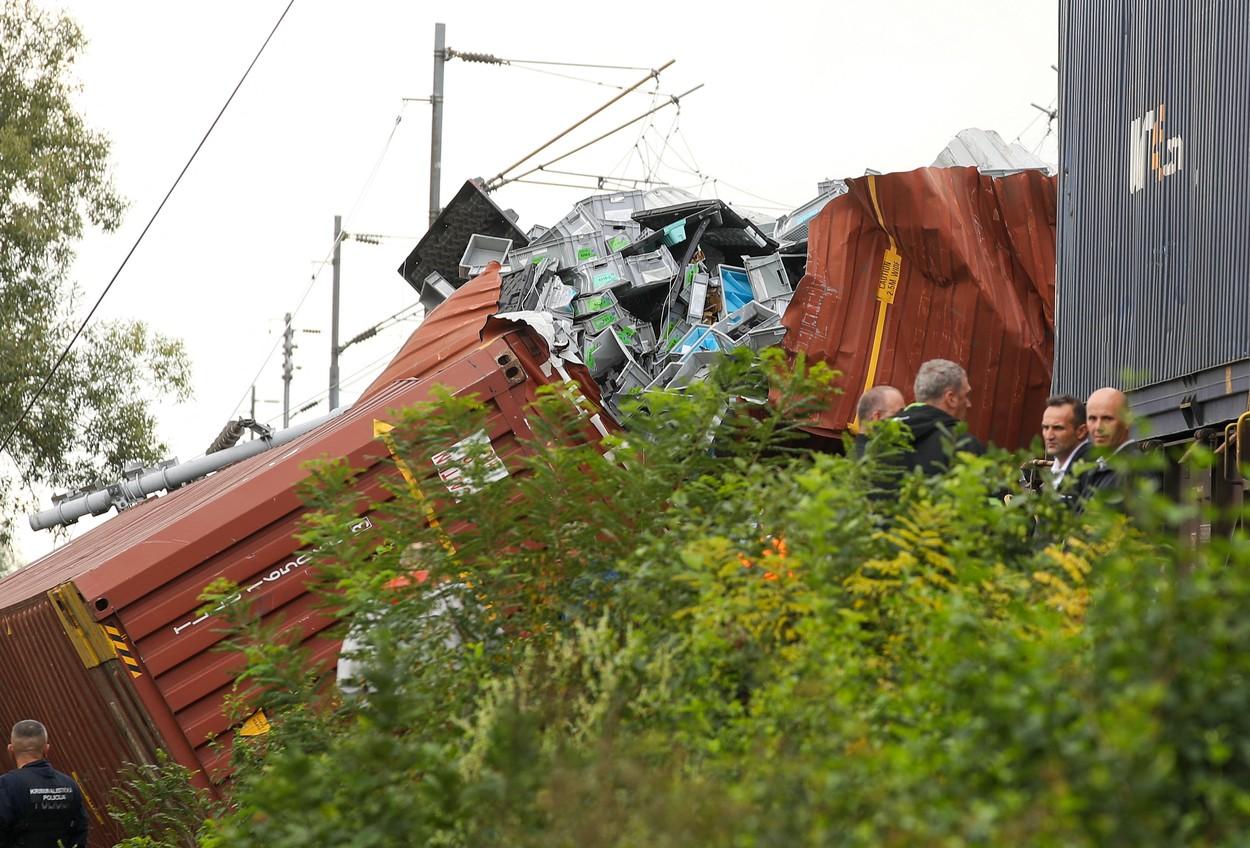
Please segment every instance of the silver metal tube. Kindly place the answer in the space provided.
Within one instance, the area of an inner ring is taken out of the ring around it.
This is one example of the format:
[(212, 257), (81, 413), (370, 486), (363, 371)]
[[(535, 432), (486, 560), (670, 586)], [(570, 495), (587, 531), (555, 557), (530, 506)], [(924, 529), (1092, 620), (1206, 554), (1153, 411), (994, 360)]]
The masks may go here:
[(74, 522), (87, 515), (98, 515), (106, 512), (116, 504), (137, 501), (155, 493), (181, 486), (270, 449), (290, 442), (337, 416), (344, 410), (338, 409), (329, 414), (280, 431), (267, 438), (259, 438), (167, 468), (156, 469), (131, 480), (122, 480), (112, 485), (68, 499), (50, 508), (28, 515), (29, 525), (36, 531)]

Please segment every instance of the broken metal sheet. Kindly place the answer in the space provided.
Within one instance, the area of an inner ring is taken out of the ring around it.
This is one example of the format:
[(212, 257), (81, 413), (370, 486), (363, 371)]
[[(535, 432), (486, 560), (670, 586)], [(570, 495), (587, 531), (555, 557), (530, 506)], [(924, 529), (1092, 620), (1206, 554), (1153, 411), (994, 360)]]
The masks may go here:
[(972, 128), (961, 130), (934, 161), (933, 167), (975, 167), (984, 174), (1002, 176), (1024, 170), (1035, 169), (1051, 174), (1053, 169), (1042, 160), (1017, 143), (1008, 144), (997, 132)]
[(832, 180), (822, 185), (823, 189), (817, 197), (778, 219), (777, 224), (772, 234), (775, 239), (783, 244), (792, 244), (805, 243), (808, 237), (809, 225), (812, 219), (830, 202), (847, 191), (846, 182), (839, 180)]
[(546, 342), (551, 355), (580, 362), (573, 340), (573, 326), (571, 321), (548, 312), (536, 311), (519, 311), (494, 315), (495, 319), (528, 326), (535, 330)]

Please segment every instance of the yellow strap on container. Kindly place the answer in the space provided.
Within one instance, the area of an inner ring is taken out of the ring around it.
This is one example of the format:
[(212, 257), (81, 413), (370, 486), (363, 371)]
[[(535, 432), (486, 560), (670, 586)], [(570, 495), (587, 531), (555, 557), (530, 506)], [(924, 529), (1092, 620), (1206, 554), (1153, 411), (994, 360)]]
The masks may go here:
[(425, 496), (419, 485), (415, 475), (406, 460), (400, 455), (396, 441), (392, 433), (394, 425), (378, 419), (373, 419), (373, 436), (382, 440), (386, 446), (413, 495), (422, 506), (429, 524), (437, 531), (441, 545), (446, 551), (454, 556), (455, 550), (451, 541), (441, 526), (433, 507)]
[[(894, 302), (901, 276), (901, 256), (892, 235), (886, 230), (878, 199), (875, 175), (868, 175), (870, 195), (878, 224), (886, 233), (889, 243), (883, 255), (876, 297), (877, 302), (875, 327), (868, 368), (862, 393), (873, 387), (879, 362), (884, 333), (886, 315), (889, 305)], [(857, 413), (850, 425), (851, 432), (859, 432), (860, 424)]]
[(70, 775), (78, 786), (80, 790), (86, 806), (100, 825), (105, 825), (105, 820), (94, 803), (85, 786), (83, 781), (75, 770), (71, 770)]

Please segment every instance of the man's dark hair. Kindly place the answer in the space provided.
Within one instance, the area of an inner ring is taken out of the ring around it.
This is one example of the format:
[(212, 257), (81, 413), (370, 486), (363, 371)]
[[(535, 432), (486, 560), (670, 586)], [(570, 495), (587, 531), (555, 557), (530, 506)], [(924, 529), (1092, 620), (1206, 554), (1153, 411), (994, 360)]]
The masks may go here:
[(1049, 397), (1046, 402), (1046, 407), (1052, 407), (1073, 406), (1074, 424), (1078, 427), (1086, 421), (1086, 407), (1083, 401), (1071, 395), (1065, 394), (1060, 394)]
[(42, 754), (48, 740), (48, 734), (43, 724), (34, 720), (23, 720), (16, 723), (12, 729), (10, 741), (15, 753), (32, 754)]

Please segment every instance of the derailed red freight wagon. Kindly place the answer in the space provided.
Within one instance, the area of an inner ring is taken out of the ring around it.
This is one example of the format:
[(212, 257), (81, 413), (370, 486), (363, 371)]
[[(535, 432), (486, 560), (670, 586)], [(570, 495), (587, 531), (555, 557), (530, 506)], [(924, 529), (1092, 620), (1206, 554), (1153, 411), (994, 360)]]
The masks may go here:
[(921, 363), (932, 358), (951, 359), (966, 368), (972, 388), (969, 429), (977, 437), (1011, 449), (1027, 445), (1036, 432), (1050, 385), (1054, 345), (1056, 178), (1034, 169), (996, 178), (971, 167), (951, 167), (848, 179), (848, 193), (829, 202), (810, 225), (806, 272), (783, 319), (785, 349), (827, 363), (841, 373), (842, 396), (820, 415), (815, 429), (826, 436), (841, 433), (854, 421), (857, 398), (871, 385), (894, 385), (911, 401), (913, 380)]
[[(152, 763), (161, 748), (213, 785), (228, 776), (228, 734), (232, 727), (222, 707), (242, 658), (214, 650), (223, 637), (216, 617), (197, 613), (204, 586), (221, 576), (237, 583), (263, 617), (297, 630), (318, 659), (330, 664), (340, 645), (327, 631), (333, 621), (307, 587), (312, 568), (294, 537), (305, 509), (295, 492), (309, 460), (339, 456), (362, 470), (356, 486), (373, 501), (386, 496), (380, 478), (395, 472), (385, 445), (375, 439), (375, 421), (387, 421), (391, 412), (427, 399), (435, 385), (449, 386), (459, 395), (477, 395), (488, 407), (488, 436), (505, 466), (515, 470), (523, 439), (532, 435), (523, 411), (541, 385), (562, 380), (561, 368), (550, 368), (545, 341), (530, 328), (492, 320), (501, 282), (496, 268), (462, 288), (421, 326), (387, 370), (352, 408), (291, 442), (128, 510), (0, 582), (0, 725), (35, 716), (50, 726), (56, 766), (75, 775), (89, 800), (93, 846), (111, 845), (121, 836), (105, 811), (124, 762)], [(598, 389), (581, 366), (565, 368), (587, 398), (598, 402)], [(602, 419), (587, 419), (587, 433), (604, 433)], [(256, 715), (251, 725), (263, 728), (263, 716)]]

